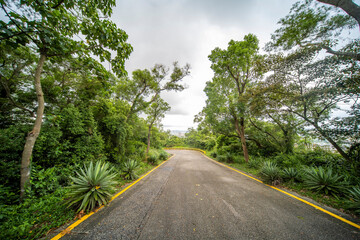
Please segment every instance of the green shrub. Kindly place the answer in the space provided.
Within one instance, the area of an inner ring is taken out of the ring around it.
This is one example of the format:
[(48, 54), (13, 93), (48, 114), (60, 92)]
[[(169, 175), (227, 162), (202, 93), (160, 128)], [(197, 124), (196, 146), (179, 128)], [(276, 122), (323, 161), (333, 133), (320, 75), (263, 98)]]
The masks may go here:
[(259, 168), (260, 162), (256, 157), (250, 157), (248, 163), (248, 165), (250, 168), (257, 169)]
[(226, 157), (227, 156), (218, 154), (216, 158), (217, 161), (222, 162), (226, 162)]
[(138, 177), (135, 172), (139, 165), (138, 161), (131, 159), (130, 161), (130, 159), (125, 162), (124, 163), (122, 167), (122, 172), (125, 179), (129, 180), (133, 180), (138, 178)]
[(60, 187), (55, 192), (40, 198), (34, 198), (30, 197), (25, 199), (23, 203), (19, 205), (0, 205), (0, 239), (39, 239), (50, 230), (61, 226), (70, 220), (74, 219), (75, 213), (72, 209), (66, 208), (62, 203), (65, 195), (68, 190)]
[(285, 167), (287, 168), (292, 167), (297, 167), (295, 166), (301, 165), (302, 160), (301, 156), (300, 156), (296, 154), (288, 154), (280, 153), (272, 158), (273, 161), (277, 163), (280, 167)]
[(300, 179), (300, 175), (298, 170), (296, 168), (290, 167), (288, 168), (286, 168), (282, 170), (282, 178), (287, 181), (291, 181), (293, 182)]
[(210, 151), (210, 157), (215, 158), (217, 158), (217, 152), (216, 151), (212, 151), (211, 153)]
[(100, 206), (103, 204), (107, 204), (111, 197), (116, 183), (115, 179), (116, 175), (111, 167), (110, 168), (108, 163), (96, 162), (95, 167), (92, 161), (88, 166), (84, 166), (84, 169), (80, 169), (80, 173), (76, 172), (78, 177), (70, 177), (74, 183), (74, 184), (67, 188), (71, 190), (68, 195), (69, 199), (69, 206), (76, 206), (78, 209), (78, 211), (83, 210), (85, 211), (92, 210), (96, 207), (96, 205)]
[(347, 201), (347, 208), (353, 210), (354, 210), (355, 213), (360, 214), (360, 188), (358, 185), (357, 187), (353, 187), (353, 188), (349, 190), (349, 194), (350, 200)]
[(332, 195), (336, 197), (338, 193), (341, 194), (345, 192), (346, 188), (346, 184), (343, 180), (343, 177), (333, 172), (331, 168), (325, 169), (322, 167), (310, 167), (304, 171), (304, 174), (303, 178), (304, 182), (304, 186), (309, 189), (314, 191)]
[(225, 156), (225, 162), (230, 163), (232, 163), (234, 159), (233, 154), (229, 153), (231, 152), (226, 152), (224, 156)]
[(155, 165), (158, 159), (159, 159), (159, 155), (158, 151), (154, 149), (150, 149), (148, 153), (148, 155), (147, 160), (150, 164)]
[(159, 160), (164, 160), (168, 159), (169, 155), (169, 153), (165, 152), (167, 151), (161, 150), (160, 149)]
[(260, 175), (262, 179), (265, 183), (267, 183), (275, 185), (280, 183), (281, 181), (281, 172), (276, 163), (269, 161), (265, 161), (267, 162), (264, 162), (262, 167), (260, 171)]
[(236, 163), (240, 164), (245, 162), (245, 160), (243, 156), (244, 155), (236, 155), (234, 156), (233, 157), (233, 162)]

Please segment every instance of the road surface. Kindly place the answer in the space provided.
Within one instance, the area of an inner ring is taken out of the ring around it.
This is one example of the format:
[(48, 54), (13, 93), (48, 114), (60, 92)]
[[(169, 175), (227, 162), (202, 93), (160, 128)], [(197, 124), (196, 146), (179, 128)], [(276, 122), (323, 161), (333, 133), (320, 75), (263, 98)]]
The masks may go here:
[(360, 239), (360, 230), (286, 195), (216, 163), (206, 158), (200, 152), (183, 150), (168, 150), (175, 156), (139, 182), (115, 200), (109, 205), (90, 217), (61, 239), (197, 239), (327, 239)]

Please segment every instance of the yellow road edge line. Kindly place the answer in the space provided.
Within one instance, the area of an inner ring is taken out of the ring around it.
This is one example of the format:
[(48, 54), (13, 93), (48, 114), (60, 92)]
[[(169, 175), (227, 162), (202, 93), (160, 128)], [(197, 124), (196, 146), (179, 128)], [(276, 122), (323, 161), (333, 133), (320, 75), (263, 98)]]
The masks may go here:
[[(52, 238), (50, 239), (53, 240), (57, 240), (69, 233), (69, 232), (92, 215), (105, 206), (103, 205), (94, 211), (90, 212), (90, 213), (85, 215), (75, 222), (68, 227)], [(166, 162), (175, 156), (176, 155), (173, 155), (165, 161), (160, 164), (148, 172), (144, 175), (128, 186), (112, 197), (109, 203), (118, 197), (145, 177), (158, 168)]]
[(275, 187), (264, 183), (260, 180), (250, 176), (238, 170), (224, 164), (216, 161), (212, 159), (204, 154), (203, 154), (206, 158), (218, 164), (228, 168), (245, 176), (263, 184), (271, 188), (289, 196), (310, 206), (314, 207), (314, 208), (323, 212), (335, 218), (352, 226), (356, 228), (360, 229), (360, 225), (357, 224), (342, 217), (324, 209), (301, 198), (296, 196), (292, 194)]

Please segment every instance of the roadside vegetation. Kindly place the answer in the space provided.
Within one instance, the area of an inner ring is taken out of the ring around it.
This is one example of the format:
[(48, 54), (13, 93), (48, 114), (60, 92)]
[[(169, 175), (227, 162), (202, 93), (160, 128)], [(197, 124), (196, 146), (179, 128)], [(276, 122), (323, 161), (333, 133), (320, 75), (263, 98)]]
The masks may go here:
[[(181, 66), (176, 62), (170, 67), (155, 63), (153, 68), (136, 70), (130, 74), (126, 73), (125, 64), (133, 49), (127, 41), (129, 35), (110, 20), (115, 1), (109, 0), (33, 1), (27, 0), (19, 1), (1, 0), (0, 5), (3, 18), (0, 22), (0, 173), (0, 239), (39, 239), (55, 228), (109, 201), (110, 197), (125, 184), (135, 179), (169, 157), (161, 148), (175, 146), (189, 146), (207, 150), (213, 158), (258, 175), (271, 184), (281, 184), (353, 211), (359, 213), (360, 189), (360, 152), (359, 55), (359, 39), (347, 35), (348, 31), (358, 31), (359, 24), (354, 18), (330, 5), (311, 0), (296, 3), (289, 14), (280, 20), (280, 27), (272, 36), (272, 41), (266, 45), (266, 54), (260, 55), (257, 35), (249, 34), (242, 39), (230, 41), (227, 49), (216, 48), (208, 55), (215, 77), (208, 81), (204, 90), (208, 99), (204, 108), (194, 120), (199, 124), (197, 129), (190, 129), (185, 138), (179, 138), (161, 130), (160, 121), (171, 107), (160, 97), (163, 91), (182, 91), (185, 87), (181, 81), (190, 74), (190, 65)], [(325, 141), (332, 147), (327, 150), (313, 144), (314, 139)], [(336, 115), (344, 104), (343, 114)]]
[(189, 129), (184, 138), (170, 137), (166, 143), (167, 147), (184, 146), (203, 149), (214, 159), (258, 176), (266, 183), (290, 188), (324, 203), (359, 214), (360, 172), (360, 106), (359, 102), (360, 92), (359, 37), (359, 23), (355, 15), (349, 16), (340, 8), (346, 8), (344, 2), (356, 5), (350, 1), (344, 1), (338, 8), (320, 1), (300, 1), (294, 4), (289, 14), (279, 21), (279, 27), (272, 36), (272, 40), (265, 47), (266, 54), (259, 53), (259, 42), (255, 34), (249, 34), (239, 40), (230, 40), (226, 49), (215, 48), (208, 56), (215, 76), (207, 82), (204, 91), (207, 97), (206, 105), (194, 120), (198, 125), (197, 129)]
[[(162, 91), (180, 91), (184, 89), (182, 79), (189, 74), (189, 65), (181, 66), (176, 62), (170, 67), (155, 63), (153, 68), (136, 70), (129, 76), (124, 67), (125, 61), (132, 51), (132, 47), (127, 41), (128, 35), (110, 20), (115, 1), (5, 1), (0, 2), (2, 16), (0, 35), (0, 143), (0, 239), (39, 239), (52, 230), (108, 202), (113, 194), (123, 186), (151, 169), (160, 162), (168, 158), (168, 154), (162, 150), (167, 133), (163, 131), (159, 124), (165, 113), (171, 107), (159, 96)], [(147, 161), (146, 153), (151, 152), (151, 158)]]

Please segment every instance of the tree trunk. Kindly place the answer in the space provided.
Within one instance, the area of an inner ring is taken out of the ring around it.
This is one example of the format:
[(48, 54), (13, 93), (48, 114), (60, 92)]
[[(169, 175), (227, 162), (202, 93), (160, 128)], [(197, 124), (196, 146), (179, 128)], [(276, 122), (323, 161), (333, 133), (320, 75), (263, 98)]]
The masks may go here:
[(241, 140), (242, 146), (244, 157), (246, 164), (249, 160), (249, 157), (246, 143), (245, 134), (244, 118), (240, 118), (240, 124), (239, 121), (236, 117), (235, 122), (235, 127), (238, 134)]
[(290, 154), (294, 152), (294, 132), (291, 128), (291, 126), (286, 126), (283, 128), (281, 128), (284, 136), (284, 143), (285, 153), (290, 153)]
[(322, 130), (316, 123), (312, 123), (312, 124), (319, 133), (334, 147), (342, 157), (348, 161), (350, 161), (350, 158), (336, 142), (325, 133)]
[(148, 157), (148, 153), (150, 148), (150, 143), (151, 133), (152, 125), (154, 124), (150, 124), (148, 130), (147, 144), (146, 155), (145, 153), (146, 161)]
[(42, 89), (41, 84), (41, 75), (42, 71), (46, 58), (45, 54), (41, 53), (36, 70), (34, 83), (37, 96), (38, 104), (37, 112), (36, 115), (36, 119), (32, 131), (28, 133), (28, 134), (22, 155), (21, 166), (20, 195), (20, 199), (23, 199), (25, 195), (25, 187), (29, 184), (30, 178), (30, 165), (33, 148), (36, 140), (40, 132), (44, 110), (44, 98)]

